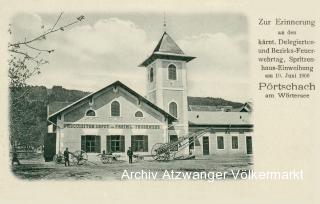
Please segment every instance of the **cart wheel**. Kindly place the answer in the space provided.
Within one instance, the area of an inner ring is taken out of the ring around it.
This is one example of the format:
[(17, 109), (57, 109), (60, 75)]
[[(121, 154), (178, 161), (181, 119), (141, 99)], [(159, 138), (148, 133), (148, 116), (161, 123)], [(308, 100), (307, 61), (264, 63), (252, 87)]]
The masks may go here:
[(71, 154), (71, 160), (74, 165), (83, 165), (88, 160), (88, 156), (86, 152), (82, 150), (78, 150)]
[(107, 163), (112, 163), (113, 158), (111, 157), (107, 157)]
[(55, 161), (56, 164), (64, 164), (64, 157), (62, 153), (59, 153), (55, 155), (54, 154), (53, 161)]
[(157, 143), (152, 147), (151, 154), (152, 156), (155, 160), (160, 161), (166, 161), (170, 159), (170, 151), (168, 147), (167, 149), (167, 145), (162, 143)]
[(154, 144), (151, 150), (151, 156), (152, 156), (154, 160), (158, 160), (159, 159), (159, 155), (158, 152), (160, 148), (163, 144), (161, 143), (157, 143), (155, 144)]
[(73, 165), (77, 165), (78, 161), (77, 156), (75, 153), (70, 153), (70, 161), (72, 164)]
[(104, 156), (101, 156), (100, 159), (103, 164), (109, 163), (108, 162), (108, 158)]

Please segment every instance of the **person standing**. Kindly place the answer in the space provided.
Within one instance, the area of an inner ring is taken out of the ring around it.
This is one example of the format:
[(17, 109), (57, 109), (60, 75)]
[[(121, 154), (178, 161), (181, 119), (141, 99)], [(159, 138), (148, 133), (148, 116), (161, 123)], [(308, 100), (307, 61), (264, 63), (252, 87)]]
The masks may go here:
[(16, 161), (18, 165), (20, 165), (19, 158), (18, 160), (18, 155), (15, 149), (13, 151), (12, 160), (12, 164), (13, 166)]
[(66, 165), (70, 166), (69, 157), (70, 151), (69, 153), (68, 148), (66, 148), (66, 151), (65, 149), (64, 154), (65, 166), (68, 166)]
[(132, 152), (131, 147), (129, 147), (127, 151), (127, 154), (129, 158), (129, 163), (132, 163), (133, 150)]

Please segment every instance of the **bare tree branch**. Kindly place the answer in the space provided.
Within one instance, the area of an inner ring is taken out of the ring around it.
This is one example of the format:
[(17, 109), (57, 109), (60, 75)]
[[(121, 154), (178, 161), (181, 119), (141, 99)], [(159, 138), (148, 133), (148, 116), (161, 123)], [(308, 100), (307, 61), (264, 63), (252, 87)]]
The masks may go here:
[(51, 32), (53, 30), (59, 21), (61, 17), (63, 14), (63, 12), (61, 12), (58, 18), (55, 23), (51, 29)]
[(65, 28), (70, 27), (70, 26), (75, 24), (84, 19), (84, 16), (79, 16), (76, 21), (74, 21), (70, 23), (60, 27), (56, 29), (52, 29), (39, 36), (27, 41), (25, 40), (24, 42), (12, 43), (14, 44), (9, 43), (8, 47), (18, 47), (23, 44), (28, 44), (35, 41), (42, 39), (45, 39), (48, 34), (49, 36), (49, 34), (62, 30), (60, 31), (64, 31)]
[(23, 55), (26, 57), (31, 59), (32, 57), (26, 53), (18, 51), (13, 49), (10, 49), (7, 51), (11, 52)]
[[(50, 54), (50, 53), (54, 52), (54, 49), (43, 49), (31, 44), (36, 41), (46, 40), (47, 36), (59, 31), (63, 31), (67, 28), (83, 20), (85, 17), (82, 15), (78, 17), (73, 21), (59, 27), (56, 27), (62, 19), (63, 12), (61, 12), (52, 27), (48, 30), (34, 38), (29, 40), (25, 38), (23, 42), (8, 43), (8, 51), (17, 55), (10, 55), (13, 57), (9, 61), (9, 76), (11, 80), (10, 83), (10, 88), (15, 86), (20, 87), (25, 85), (26, 80), (35, 74), (40, 74), (40, 66), (47, 63), (49, 62), (39, 58), (41, 53), (46, 53)], [(8, 32), (11, 34), (11, 25), (10, 23)], [(43, 24), (40, 28), (44, 28)], [(26, 47), (22, 47), (23, 44)]]
[(27, 44), (23, 44), (26, 46), (37, 51), (44, 52), (48, 52), (49, 54), (55, 50), (40, 49), (34, 47)]

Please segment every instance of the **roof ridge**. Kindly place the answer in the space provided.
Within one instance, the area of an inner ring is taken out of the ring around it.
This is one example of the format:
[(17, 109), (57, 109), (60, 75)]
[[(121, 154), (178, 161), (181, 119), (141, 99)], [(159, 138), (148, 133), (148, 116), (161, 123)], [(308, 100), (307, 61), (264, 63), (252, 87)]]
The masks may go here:
[(141, 99), (147, 104), (153, 108), (167, 117), (172, 118), (170, 119), (176, 120), (176, 118), (166, 111), (159, 107), (155, 104), (151, 102), (143, 96), (138, 93), (124, 84), (118, 80), (96, 91), (91, 93), (68, 105), (49, 115), (48, 114), (48, 118), (47, 118), (49, 122), (53, 122), (49, 120), (51, 119), (51, 118), (56, 116), (60, 113), (75, 105), (84, 100), (92, 96), (97, 93), (102, 91), (112, 86), (118, 86), (118, 85), (130, 92), (138, 98)]

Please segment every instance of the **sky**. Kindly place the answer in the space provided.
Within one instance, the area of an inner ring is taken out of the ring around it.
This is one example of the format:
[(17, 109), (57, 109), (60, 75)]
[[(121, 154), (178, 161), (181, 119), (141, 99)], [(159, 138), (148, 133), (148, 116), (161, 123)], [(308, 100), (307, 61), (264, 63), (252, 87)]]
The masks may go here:
[[(122, 82), (142, 95), (146, 94), (146, 80), (145, 68), (137, 66), (150, 55), (164, 32), (163, 22), (164, 18), (164, 13), (64, 13), (56, 26), (61, 26), (73, 21), (80, 15), (84, 15), (86, 19), (64, 30), (49, 35), (46, 40), (33, 43), (39, 48), (54, 49), (54, 53), (41, 55), (50, 62), (40, 68), (42, 73), (29, 79), (28, 83), (32, 85), (42, 85), (50, 88), (56, 84), (65, 88), (92, 92), (102, 88), (117, 80)], [(248, 28), (246, 16), (236, 13), (165, 13), (166, 31), (187, 55), (195, 56), (197, 58), (188, 63), (188, 96), (219, 97), (229, 100), (244, 102), (252, 100), (250, 93), (250, 72), (248, 60)], [(16, 15), (11, 19), (12, 41), (14, 42), (35, 37), (43, 32), (42, 26), (46, 29), (51, 28), (58, 18), (59, 13), (21, 13)]]

